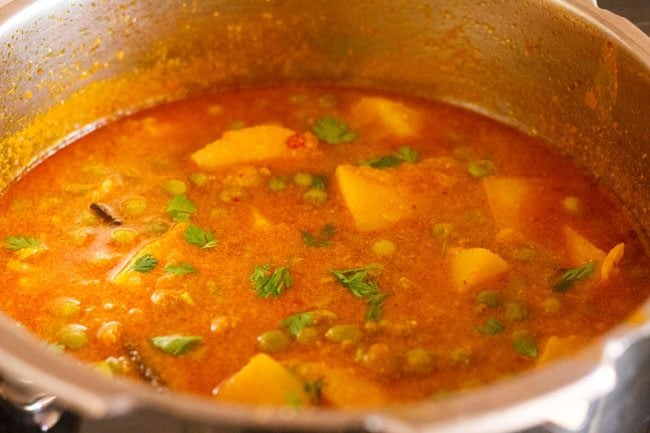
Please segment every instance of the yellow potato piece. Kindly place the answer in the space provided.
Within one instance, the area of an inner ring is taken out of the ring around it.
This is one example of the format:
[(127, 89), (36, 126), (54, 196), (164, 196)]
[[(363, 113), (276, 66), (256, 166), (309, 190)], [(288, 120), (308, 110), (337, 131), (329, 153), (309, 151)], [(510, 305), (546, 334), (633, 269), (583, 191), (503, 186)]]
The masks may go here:
[(420, 128), (421, 121), (418, 113), (414, 110), (401, 103), (392, 101), (381, 97), (366, 97), (360, 99), (358, 103), (353, 106), (351, 110), (351, 115), (354, 125), (365, 126), (372, 124), (382, 127), (391, 131), (394, 135), (402, 137), (411, 136), (416, 134)]
[(345, 204), (351, 213), (357, 228), (362, 231), (372, 231), (388, 228), (398, 221), (412, 214), (415, 202), (415, 197), (399, 186), (399, 178), (394, 171), (380, 170), (365, 166), (342, 165), (337, 167), (335, 176)]
[(487, 197), (491, 213), (498, 228), (504, 229), (506, 228), (519, 229), (523, 226), (525, 208), (524, 204), (531, 191), (531, 184), (530, 180), (519, 178), (513, 178), (492, 176), (482, 179), (482, 185)]
[(216, 399), (248, 404), (276, 406), (289, 405), (310, 405), (310, 397), (305, 393), (303, 382), (280, 363), (266, 354), (257, 354), (251, 358), (245, 366), (227, 380), (223, 382), (216, 393)]
[[(131, 269), (136, 260), (144, 255), (149, 254), (160, 260), (162, 256), (161, 252), (173, 251), (178, 244), (185, 242), (183, 239), (183, 233), (187, 228), (186, 224), (180, 223), (174, 226), (166, 233), (162, 236), (136, 250), (128, 259), (120, 264), (114, 272), (110, 280), (119, 285), (126, 284), (137, 284), (141, 281), (142, 273)], [(160, 261), (156, 267), (162, 266)], [(168, 253), (165, 258), (170, 258)]]
[(570, 265), (573, 266), (578, 266), (594, 260), (601, 264), (605, 258), (606, 253), (570, 227), (565, 225), (563, 226), (563, 230), (565, 237), (566, 255)]
[(192, 160), (202, 169), (214, 169), (232, 164), (260, 162), (279, 157), (294, 157), (304, 154), (305, 149), (315, 148), (316, 140), (309, 140), (310, 135), (305, 134), (305, 145), (294, 149), (287, 144), (288, 139), (297, 133), (292, 130), (278, 125), (260, 125), (236, 130), (226, 131), (221, 138), (208, 144), (191, 155)]
[(510, 269), (510, 265), (498, 255), (485, 248), (472, 248), (468, 249), (458, 249), (451, 252), (451, 277), (454, 287), (460, 291), (470, 288), (498, 277)]
[(574, 335), (562, 338), (555, 336), (551, 336), (547, 341), (537, 361), (537, 364), (542, 364), (565, 356), (574, 353), (576, 349), (582, 340), (582, 339)]

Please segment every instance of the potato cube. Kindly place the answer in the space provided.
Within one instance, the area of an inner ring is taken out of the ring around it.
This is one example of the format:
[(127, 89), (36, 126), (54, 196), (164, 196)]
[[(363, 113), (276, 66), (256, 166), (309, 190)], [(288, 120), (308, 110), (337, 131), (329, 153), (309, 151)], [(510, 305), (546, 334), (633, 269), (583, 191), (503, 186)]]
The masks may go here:
[(574, 353), (576, 348), (580, 345), (582, 339), (574, 335), (562, 338), (555, 336), (551, 336), (547, 341), (537, 361), (538, 364), (542, 364), (565, 356)]
[(257, 354), (250, 359), (248, 363), (232, 376), (221, 384), (216, 394), (217, 399), (254, 405), (280, 406), (285, 405), (298, 405), (302, 406), (310, 404), (310, 399), (304, 390), (304, 383), (280, 363), (266, 354)]
[(208, 144), (191, 155), (192, 160), (202, 169), (209, 170), (232, 164), (263, 162), (271, 159), (285, 157), (300, 157), (310, 150), (316, 149), (317, 139), (310, 134), (298, 134), (292, 130), (278, 125), (260, 125), (236, 130), (226, 131), (221, 138)]
[(356, 227), (362, 231), (372, 231), (388, 228), (398, 221), (412, 214), (415, 198), (399, 186), (399, 179), (393, 171), (375, 169), (365, 166), (342, 165), (337, 167), (335, 175), (342, 197), (354, 220)]
[(400, 137), (406, 137), (415, 135), (419, 130), (421, 121), (418, 113), (414, 110), (399, 102), (395, 102), (381, 97), (366, 97), (361, 99), (351, 108), (351, 114), (354, 121), (354, 125), (365, 126), (373, 124), (387, 129), (393, 134)]
[(521, 230), (524, 220), (525, 202), (531, 191), (531, 185), (530, 180), (519, 178), (513, 178), (492, 176), (483, 179), (482, 184), (487, 197), (490, 209), (494, 220), (498, 228), (504, 229), (509, 228)]
[(454, 287), (458, 290), (462, 291), (499, 277), (510, 269), (510, 265), (498, 255), (485, 248), (471, 248), (469, 249), (458, 249), (452, 252), (451, 257), (451, 276)]
[(563, 230), (565, 237), (566, 254), (569, 266), (578, 266), (594, 260), (601, 264), (605, 258), (606, 253), (570, 227), (565, 225), (563, 226)]

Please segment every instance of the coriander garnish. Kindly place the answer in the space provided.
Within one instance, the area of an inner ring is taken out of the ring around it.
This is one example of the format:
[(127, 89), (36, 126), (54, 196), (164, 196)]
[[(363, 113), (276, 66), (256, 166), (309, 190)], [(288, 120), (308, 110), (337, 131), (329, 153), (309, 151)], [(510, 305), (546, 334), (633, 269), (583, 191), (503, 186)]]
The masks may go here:
[(348, 124), (333, 116), (326, 116), (316, 120), (312, 127), (312, 132), (320, 139), (330, 144), (338, 144), (352, 141), (359, 137), (356, 132), (350, 130)]
[(301, 231), (302, 238), (306, 245), (310, 247), (323, 247), (331, 245), (331, 240), (336, 233), (336, 227), (332, 224), (325, 224), (317, 235), (313, 235), (307, 231)]
[(40, 242), (34, 237), (30, 236), (27, 237), (18, 235), (19, 236), (10, 236), (5, 238), (4, 247), (9, 250), (16, 251), (23, 249), (30, 248), (37, 248), (40, 246)]
[(418, 156), (418, 152), (414, 149), (407, 146), (402, 146), (397, 151), (392, 154), (360, 162), (359, 165), (367, 165), (371, 167), (380, 169), (383, 168), (395, 167), (400, 165), (405, 162), (411, 163), (413, 164), (417, 162)]
[(170, 216), (174, 221), (179, 222), (183, 222), (188, 221), (191, 215), (197, 211), (196, 205), (183, 194), (178, 195), (174, 196), (167, 206), (167, 211)]
[(134, 263), (131, 267), (132, 270), (143, 273), (147, 273), (152, 271), (156, 267), (158, 263), (158, 259), (157, 259), (150, 254), (146, 254), (136, 259)]
[(289, 316), (280, 322), (280, 326), (287, 329), (292, 336), (296, 337), (305, 327), (310, 326), (315, 323), (314, 322), (313, 312), (303, 312), (305, 313), (300, 313)]
[(577, 282), (590, 277), (593, 276), (596, 265), (596, 261), (592, 261), (568, 270), (561, 275), (558, 280), (553, 286), (553, 290), (556, 292), (565, 292), (573, 286)]
[(214, 247), (219, 243), (212, 231), (205, 230), (198, 226), (194, 224), (190, 224), (185, 231), (183, 235), (185, 240), (189, 243), (193, 244), (205, 249)]
[(287, 266), (277, 268), (271, 272), (269, 264), (260, 265), (256, 264), (253, 272), (249, 278), (258, 297), (262, 298), (266, 298), (270, 296), (275, 297), (279, 296), (284, 290), (292, 285), (292, 279)]
[(373, 263), (364, 267), (336, 270), (332, 269), (330, 270), (341, 284), (349, 289), (354, 296), (367, 299), (368, 309), (365, 316), (366, 320), (378, 320), (382, 314), (382, 307), (383, 301), (386, 295), (380, 291), (379, 287), (370, 274), (382, 267)]
[(177, 264), (171, 264), (165, 267), (165, 272), (171, 274), (181, 275), (185, 275), (199, 272), (191, 265), (187, 263), (182, 262)]
[(201, 344), (203, 340), (203, 337), (197, 336), (190, 336), (174, 334), (173, 335), (159, 336), (152, 337), (150, 340), (155, 347), (168, 354), (175, 356), (185, 354), (193, 350)]

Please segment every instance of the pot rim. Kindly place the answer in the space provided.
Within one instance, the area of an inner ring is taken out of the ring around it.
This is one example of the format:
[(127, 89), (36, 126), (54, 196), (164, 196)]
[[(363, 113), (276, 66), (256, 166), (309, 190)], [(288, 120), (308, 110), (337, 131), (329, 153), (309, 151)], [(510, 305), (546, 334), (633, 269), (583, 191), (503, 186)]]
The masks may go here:
[[(65, 407), (91, 418), (113, 417), (140, 411), (151, 410), (200, 423), (219, 423), (223, 425), (272, 428), (308, 429), (314, 431), (362, 428), (372, 431), (412, 432), (432, 430), (449, 433), (492, 432), (514, 430), (549, 421), (552, 415), (575, 408), (575, 404), (595, 399), (613, 388), (616, 382), (614, 362), (634, 342), (650, 335), (650, 322), (639, 326), (624, 322), (599, 338), (574, 356), (522, 374), (508, 381), (490, 384), (469, 392), (462, 392), (449, 399), (411, 403), (370, 410), (336, 411), (321, 409), (294, 410), (283, 408), (264, 408), (225, 403), (217, 403), (207, 398), (178, 393), (161, 393), (144, 384), (131, 381), (117, 381), (98, 375), (69, 356), (56, 356), (39, 340), (21, 328), (17, 323), (0, 312), (0, 333), (4, 336), (0, 348), (0, 373), (8, 383), (18, 382), (32, 387), (36, 392), (56, 395)], [(545, 0), (557, 5), (577, 20), (595, 28), (622, 47), (650, 73), (650, 39), (639, 29), (627, 20), (582, 0)], [(33, 16), (61, 5), (65, 0), (54, 2), (50, 0), (13, 0), (0, 8), (0, 34), (11, 31)], [(639, 308), (646, 317), (650, 317), (650, 299)]]

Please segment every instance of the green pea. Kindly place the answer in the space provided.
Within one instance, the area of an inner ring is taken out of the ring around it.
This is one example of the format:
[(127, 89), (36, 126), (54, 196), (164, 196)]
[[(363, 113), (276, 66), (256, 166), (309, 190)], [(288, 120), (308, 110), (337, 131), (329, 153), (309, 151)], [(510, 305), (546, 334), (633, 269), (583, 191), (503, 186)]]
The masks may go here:
[(202, 186), (207, 183), (208, 179), (208, 175), (204, 173), (200, 172), (198, 172), (190, 174), (189, 179), (191, 183), (198, 187)]
[(476, 298), (476, 302), (493, 308), (501, 305), (503, 301), (502, 297), (500, 293), (494, 290), (486, 290), (479, 293)]
[(124, 203), (124, 209), (128, 215), (133, 216), (139, 216), (145, 213), (147, 206), (147, 202), (145, 198), (141, 197), (133, 197), (128, 199)]
[(287, 186), (287, 183), (283, 178), (274, 176), (269, 179), (267, 185), (270, 190), (277, 192), (284, 190)]
[(310, 343), (318, 339), (318, 332), (315, 328), (311, 327), (305, 327), (297, 334), (296, 339), (297, 343), (305, 344)]
[(359, 342), (362, 336), (361, 331), (358, 326), (352, 325), (336, 325), (330, 328), (329, 328), (325, 335), (330, 341), (341, 343), (341, 342), (350, 341), (354, 343)]
[(490, 176), (495, 174), (496, 170), (494, 166), (491, 161), (487, 160), (481, 160), (477, 161), (474, 161), (468, 164), (468, 172), (473, 176), (478, 178)]
[(68, 318), (73, 316), (77, 314), (80, 310), (81, 303), (77, 299), (71, 298), (61, 298), (56, 301), (55, 312), (56, 316), (64, 318)]
[(137, 236), (137, 232), (133, 230), (125, 229), (117, 229), (112, 231), (111, 236), (114, 241), (118, 243), (124, 244), (128, 244), (133, 242)]
[(405, 355), (405, 359), (406, 363), (405, 368), (407, 372), (415, 374), (427, 374), (432, 370), (433, 366), (433, 357), (429, 351), (421, 348), (416, 348), (408, 351)]
[(547, 298), (549, 299), (545, 299), (542, 303), (542, 307), (545, 313), (548, 314), (555, 314), (559, 313), (562, 309), (562, 303), (559, 299), (555, 298)]
[(580, 202), (578, 198), (573, 196), (569, 196), (565, 197), (562, 203), (565, 210), (570, 213), (578, 213), (580, 209)]
[(506, 305), (506, 315), (510, 320), (520, 321), (525, 319), (529, 316), (529, 312), (527, 307), (523, 304), (517, 302), (513, 302)]
[(294, 183), (300, 186), (308, 187), (312, 185), (313, 178), (311, 174), (302, 172), (297, 172), (293, 177), (293, 179)]
[(395, 245), (392, 241), (383, 239), (376, 242), (372, 245), (372, 250), (376, 255), (384, 257), (389, 256), (395, 253), (396, 249)]
[(87, 329), (85, 326), (78, 324), (67, 324), (62, 327), (59, 332), (58, 338), (58, 342), (64, 346), (69, 349), (75, 350), (80, 348), (87, 344), (88, 338), (86, 333)]
[(537, 255), (536, 251), (530, 248), (526, 247), (522, 247), (520, 248), (516, 248), (512, 251), (512, 255), (513, 259), (520, 261), (527, 262), (531, 262), (535, 259)]
[(290, 341), (289, 337), (285, 333), (280, 330), (272, 330), (263, 333), (257, 337), (258, 343), (262, 350), (269, 353), (274, 353), (279, 352), (285, 349), (289, 345)]
[(165, 191), (170, 195), (175, 196), (180, 194), (184, 194), (187, 190), (187, 186), (185, 182), (181, 180), (177, 179), (167, 179), (162, 182), (162, 186)]
[(324, 190), (316, 188), (312, 188), (308, 190), (303, 194), (303, 200), (312, 203), (316, 204), (320, 204), (324, 203), (327, 199), (327, 194)]

